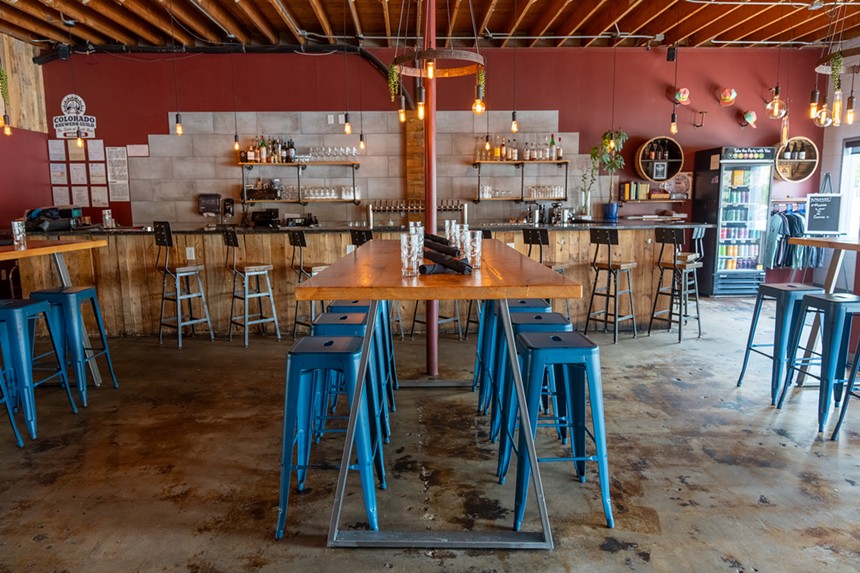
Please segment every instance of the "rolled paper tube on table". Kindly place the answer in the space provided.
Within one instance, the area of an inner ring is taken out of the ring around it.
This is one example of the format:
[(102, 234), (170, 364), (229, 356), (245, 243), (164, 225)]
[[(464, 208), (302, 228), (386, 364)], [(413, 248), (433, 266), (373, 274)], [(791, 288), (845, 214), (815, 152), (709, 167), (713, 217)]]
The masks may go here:
[(450, 246), (433, 241), (429, 239), (424, 239), (424, 245), (425, 247), (434, 251), (450, 256), (455, 257), (459, 257), (463, 254), (460, 250)]
[(444, 266), (445, 265), (438, 264), (432, 263), (434, 264), (423, 264), (419, 266), (419, 274), (423, 275), (440, 274), (458, 274), (454, 270)]
[(431, 251), (425, 251), (424, 256), (435, 263), (440, 264), (461, 274), (472, 274), (472, 267), (464, 261), (452, 258), (442, 254)]
[(428, 240), (445, 245), (450, 245), (450, 242), (444, 237), (429, 233), (425, 233), (425, 240)]

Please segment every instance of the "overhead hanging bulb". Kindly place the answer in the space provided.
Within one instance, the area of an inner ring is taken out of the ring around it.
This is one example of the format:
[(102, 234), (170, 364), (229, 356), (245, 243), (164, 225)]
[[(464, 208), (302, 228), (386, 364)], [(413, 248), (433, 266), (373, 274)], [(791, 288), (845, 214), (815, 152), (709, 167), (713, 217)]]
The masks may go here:
[(10, 119), (8, 114), (4, 114), (2, 117), (3, 127), (3, 131), (4, 135), (8, 136), (12, 136), (12, 129), (10, 123)]
[(787, 107), (786, 102), (780, 98), (780, 87), (778, 83), (773, 89), (773, 97), (766, 105), (766, 116), (770, 119), (782, 119), (786, 114), (788, 110)]
[(363, 132), (361, 132), (359, 138), (359, 148), (363, 150), (366, 148), (365, 137)]
[(76, 137), (76, 143), (77, 147), (82, 148), (84, 144), (84, 143), (81, 130), (77, 128)]
[(843, 106), (843, 101), (841, 88), (837, 88), (834, 92), (833, 97), (833, 102), (831, 114), (832, 118), (832, 125), (838, 127), (841, 123), (842, 110)]
[(847, 125), (853, 125), (855, 117), (854, 112), (855, 99), (853, 95), (850, 95), (847, 101), (845, 121)]
[(783, 146), (787, 145), (789, 138), (789, 116), (787, 113), (782, 120), (780, 132), (780, 142)]
[(511, 132), (516, 133), (519, 131), (519, 127), (517, 119), (517, 112), (513, 110), (512, 115), (511, 128)]
[(344, 127), (344, 133), (348, 135), (352, 134), (352, 127), (350, 121), (350, 116), (349, 112), (345, 112), (344, 119), (345, 120)]
[(476, 98), (472, 106), (472, 111), (477, 115), (481, 115), (486, 111), (486, 107), (483, 101), (483, 87), (480, 85), (476, 85)]
[(422, 84), (419, 84), (417, 88), (417, 114), (419, 120), (424, 120), (425, 116), (425, 89)]
[(809, 118), (814, 119), (817, 117), (820, 94), (817, 85), (811, 92)]
[(486, 134), (485, 139), (484, 149), (487, 151), (491, 150), (490, 136), (489, 134)]
[(175, 118), (175, 132), (177, 136), (181, 136), (184, 133), (182, 123), (181, 113), (176, 113)]
[(429, 60), (427, 63), (426, 70), (427, 77), (430, 79), (433, 79), (435, 75), (435, 65), (433, 60)]
[(400, 104), (398, 112), (398, 117), (400, 122), (402, 123), (406, 122), (405, 96), (401, 94), (400, 97)]
[(675, 111), (673, 111), (671, 115), (671, 119), (669, 131), (671, 135), (674, 135), (678, 133), (677, 115)]
[(233, 148), (235, 151), (239, 151), (240, 147), (239, 138), (238, 133), (234, 134), (234, 143)]
[(814, 122), (816, 126), (824, 128), (829, 127), (832, 123), (832, 119), (828, 108), (827, 99), (825, 95), (823, 102), (814, 119)]

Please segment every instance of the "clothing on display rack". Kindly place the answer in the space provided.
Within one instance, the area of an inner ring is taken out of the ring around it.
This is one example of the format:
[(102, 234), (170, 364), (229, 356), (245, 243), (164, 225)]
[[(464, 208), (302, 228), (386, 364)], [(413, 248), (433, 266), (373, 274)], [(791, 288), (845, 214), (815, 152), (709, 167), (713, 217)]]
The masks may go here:
[(823, 263), (823, 251), (819, 248), (788, 244), (788, 237), (800, 237), (805, 235), (805, 209), (796, 211), (790, 206), (786, 211), (773, 211), (768, 222), (767, 234), (765, 240), (765, 255), (764, 262), (767, 269), (780, 268), (807, 269), (820, 267)]

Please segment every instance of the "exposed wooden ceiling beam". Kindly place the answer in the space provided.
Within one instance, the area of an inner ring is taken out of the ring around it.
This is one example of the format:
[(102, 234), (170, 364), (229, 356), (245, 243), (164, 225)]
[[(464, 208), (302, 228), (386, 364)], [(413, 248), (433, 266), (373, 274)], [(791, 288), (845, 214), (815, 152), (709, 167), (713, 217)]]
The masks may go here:
[(529, 32), (529, 36), (534, 38), (529, 45), (531, 47), (535, 46), (540, 41), (536, 39), (545, 34), (559, 17), (572, 0), (552, 0), (549, 4), (544, 0), (541, 6), (541, 15), (536, 23)]
[(666, 34), (666, 44), (673, 45), (677, 45), (687, 38), (706, 27), (711, 23), (722, 18), (726, 18), (729, 14), (738, 10), (742, 6), (734, 5), (707, 5), (702, 9), (669, 30)]
[(183, 45), (189, 45), (194, 43), (193, 38), (186, 43), (174, 32), (178, 29), (182, 26), (186, 26), (192, 30), (206, 41), (214, 43), (219, 42), (221, 39), (215, 28), (214, 24), (204, 20), (204, 16), (197, 10), (181, 2), (175, 2), (172, 0), (158, 0), (167, 15), (169, 25), (173, 27), (174, 33), (168, 32), (174, 37), (176, 42), (180, 42)]
[[(297, 21), (295, 17), (287, 7), (279, 0), (268, 0), (280, 17), (288, 27), (295, 38), (300, 45), (304, 45), (307, 41), (304, 35), (297, 25)], [(388, 35), (390, 38), (390, 33)]]
[(165, 44), (165, 38), (157, 33), (148, 23), (140, 21), (134, 14), (130, 14), (111, 0), (78, 0), (81, 4), (90, 9), (109, 18), (116, 23), (135, 34), (139, 36), (148, 43), (155, 46)]
[(389, 6), (389, 0), (379, 0), (383, 10), (383, 16), (386, 33), (387, 43), (387, 47), (392, 47), (392, 39), (391, 18)]
[[(171, 26), (171, 21), (168, 14), (160, 7), (154, 7), (146, 0), (113, 0), (113, 2), (140, 18), (151, 24), (166, 34), (166, 38), (160, 45), (166, 45), (172, 41), (168, 38), (173, 38), (182, 45), (190, 45), (194, 43), (194, 39), (190, 34), (180, 27)], [(214, 41), (218, 38), (213, 35), (210, 41)]]
[[(636, 9), (642, 2), (642, 0), (630, 0), (627, 2), (612, 2), (610, 6), (602, 10), (593, 18), (588, 21), (582, 29), (583, 36), (596, 36), (608, 32), (616, 30), (616, 26), (621, 19)], [(586, 39), (583, 45), (585, 47), (592, 45), (596, 42), (597, 38)], [(624, 33), (629, 32), (619, 27), (617, 29)]]
[[(565, 36), (574, 35), (601, 7), (606, 0), (583, 0), (576, 4), (574, 9), (566, 19), (557, 26), (555, 35), (560, 36)], [(569, 40), (563, 38), (556, 42), (556, 47), (560, 47)]]
[(452, 37), (454, 33), (454, 29), (455, 25), (461, 6), (463, 0), (454, 0), (454, 3), (451, 9), (450, 17), (447, 28), (446, 37), (445, 48), (451, 48), (453, 44)]
[(852, 29), (860, 24), (860, 14), (856, 13), (849, 16), (840, 17), (835, 26), (830, 26), (830, 21), (821, 19), (804, 24), (795, 28), (795, 40), (803, 42), (829, 41), (829, 35), (832, 35), (834, 27), (840, 30)]
[(505, 47), (511, 39), (516, 33), (516, 31), (523, 19), (532, 7), (536, 4), (537, 0), (524, 0), (523, 4), (518, 14), (514, 14), (513, 20), (506, 31), (506, 37), (502, 42), (500, 47)]
[(749, 41), (751, 40), (762, 41), (782, 41), (794, 39), (797, 36), (800, 25), (805, 27), (816, 24), (825, 27), (830, 23), (825, 13), (815, 12), (811, 14), (806, 8), (801, 8), (784, 19), (786, 21), (777, 21), (770, 23), (756, 32), (754, 39), (748, 35), (738, 37), (739, 40)]
[(711, 42), (714, 38), (724, 39), (736, 33), (751, 21), (761, 23), (765, 18), (768, 20), (777, 19), (786, 12), (783, 6), (777, 11), (777, 6), (760, 7), (748, 6), (742, 6), (736, 10), (722, 18), (717, 19), (694, 34), (690, 35), (687, 43), (688, 47), (696, 47)]
[(483, 17), (480, 24), (475, 31), (476, 37), (474, 44), (476, 48), (478, 44), (478, 39), (483, 35), (484, 31), (488, 29), (489, 23), (492, 17), (496, 7), (498, 0), (491, 0), (488, 4), (487, 8)]
[(30, 31), (5, 21), (2, 18), (2, 8), (0, 8), (0, 33), (14, 38), (26, 43), (35, 43), (42, 38), (39, 37)]
[[(654, 35), (659, 34), (667, 35), (672, 28), (683, 23), (703, 11), (707, 6), (703, 4), (695, 4), (680, 0), (670, 9), (665, 11), (661, 15), (649, 22), (648, 27), (649, 33)], [(667, 44), (670, 42), (663, 40)]]
[(250, 36), (244, 30), (241, 24), (229, 11), (225, 9), (221, 2), (214, 0), (189, 0), (202, 14), (213, 22), (219, 27), (228, 35), (237, 40), (243, 44), (249, 44), (251, 40)]
[(234, 0), (235, 4), (248, 18), (271, 45), (275, 45), (279, 43), (279, 39), (277, 31), (271, 25), (257, 6), (249, 0)]
[(363, 37), (363, 29), (359, 15), (357, 9), (355, 5), (355, 0), (348, 0), (349, 7), (355, 30), (355, 34), (357, 38)]
[(320, 0), (308, 0), (323, 30), (325, 36), (327, 37), (329, 44), (335, 44), (336, 40), (334, 37), (333, 29), (328, 16)]
[[(632, 34), (643, 34), (654, 35), (650, 29), (649, 24), (658, 17), (670, 9), (676, 9), (677, 2), (665, 2), (661, 3), (649, 3), (642, 5), (636, 10), (630, 13), (619, 21), (619, 29)], [(614, 44), (616, 46), (625, 40), (619, 37)]]
[(107, 18), (72, 1), (66, 0), (40, 0), (43, 4), (60, 12), (66, 16), (70, 17), (108, 37), (121, 44), (130, 45), (137, 45), (138, 42), (136, 37), (128, 33), (117, 25), (112, 22)]
[(98, 45), (108, 44), (108, 39), (83, 25), (76, 25), (72, 27), (66, 27), (57, 12), (35, 0), (2, 0), (6, 4), (13, 5), (19, 12), (14, 9), (6, 11), (6, 16), (0, 16), (4, 20), (20, 27), (31, 31), (40, 36), (62, 43), (67, 44), (72, 42), (72, 37)]

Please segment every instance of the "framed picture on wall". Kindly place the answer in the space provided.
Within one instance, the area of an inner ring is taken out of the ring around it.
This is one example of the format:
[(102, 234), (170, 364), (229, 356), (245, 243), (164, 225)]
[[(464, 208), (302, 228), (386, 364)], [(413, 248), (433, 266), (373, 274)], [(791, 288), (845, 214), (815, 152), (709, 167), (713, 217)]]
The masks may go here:
[(663, 161), (653, 162), (653, 180), (665, 180), (667, 177), (667, 173), (668, 163)]

